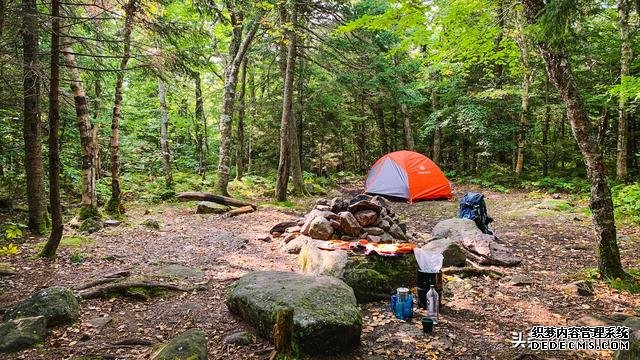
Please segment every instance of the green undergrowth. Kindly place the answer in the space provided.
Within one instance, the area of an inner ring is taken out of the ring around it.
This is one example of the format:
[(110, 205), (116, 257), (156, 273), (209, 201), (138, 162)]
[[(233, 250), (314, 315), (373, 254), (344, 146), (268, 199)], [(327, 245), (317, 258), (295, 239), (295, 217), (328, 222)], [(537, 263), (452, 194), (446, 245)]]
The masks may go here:
[[(93, 239), (81, 236), (65, 236), (60, 240), (59, 248), (70, 248), (77, 249), (87, 247), (92, 245), (96, 242)], [(46, 244), (46, 240), (35, 245), (34, 249), (36, 250), (36, 253), (40, 253)]]
[(623, 184), (614, 186), (612, 189), (612, 196), (615, 209), (616, 220), (627, 221), (637, 225), (640, 224), (640, 183), (636, 182), (636, 183), (628, 185)]
[(592, 281), (601, 280), (608, 286), (619, 291), (625, 291), (634, 294), (640, 294), (640, 269), (632, 269), (634, 268), (625, 269), (625, 272), (630, 276), (627, 278), (602, 278), (602, 277), (598, 269), (594, 268), (586, 268), (574, 276), (578, 280)]

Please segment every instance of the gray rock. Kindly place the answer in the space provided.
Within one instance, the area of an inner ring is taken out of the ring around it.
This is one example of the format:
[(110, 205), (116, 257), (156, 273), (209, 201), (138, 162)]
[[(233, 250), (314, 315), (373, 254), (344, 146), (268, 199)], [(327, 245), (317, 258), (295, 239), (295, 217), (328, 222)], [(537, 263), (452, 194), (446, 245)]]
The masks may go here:
[(327, 199), (321, 198), (317, 198), (315, 202), (316, 207), (318, 205), (322, 205), (326, 206), (329, 205), (329, 201)]
[(381, 229), (385, 231), (389, 231), (390, 227), (391, 227), (390, 223), (386, 220), (381, 220), (378, 225)]
[(290, 242), (290, 241), (294, 239), (300, 235), (302, 235), (299, 233), (290, 233), (286, 235), (283, 240), (285, 244)]
[(330, 220), (329, 220), (332, 227), (333, 227), (334, 231), (337, 230), (339, 230), (341, 228), (341, 224), (340, 221), (332, 219)]
[(373, 235), (382, 235), (384, 232), (384, 230), (378, 227), (367, 227), (363, 230), (368, 233), (366, 234)]
[(376, 204), (380, 206), (382, 208), (387, 208), (387, 204), (386, 200), (382, 197), (378, 195), (374, 195), (370, 200), (371, 202)]
[(44, 316), (38, 316), (36, 317), (27, 317), (8, 321), (4, 323), (0, 324), (0, 353), (5, 352), (14, 352), (31, 346), (42, 341), (46, 333), (46, 320)]
[(397, 288), (403, 286), (410, 287), (415, 286), (416, 274), (418, 267), (414, 255), (410, 254), (394, 258), (375, 256), (350, 256), (344, 251), (327, 251), (316, 248), (322, 242), (316, 241), (310, 241), (302, 247), (299, 257), (300, 270), (304, 273), (315, 275), (325, 275), (337, 277), (345, 281), (353, 290), (359, 302), (368, 302), (387, 299)]
[(406, 235), (398, 225), (394, 223), (395, 224), (392, 224), (388, 232), (394, 238), (400, 240), (406, 240)]
[(380, 243), (382, 239), (381, 238), (380, 236), (372, 235), (367, 235), (367, 240), (370, 242), (376, 243)]
[(232, 209), (228, 206), (208, 201), (201, 201), (197, 203), (196, 214), (222, 214), (227, 212)]
[(104, 221), (104, 227), (113, 227), (118, 226), (122, 223), (120, 221), (113, 219), (108, 219)]
[(331, 210), (330, 206), (326, 205), (315, 205), (315, 209), (319, 210), (320, 211), (329, 211)]
[(381, 238), (381, 243), (393, 243), (395, 240), (395, 238), (388, 233), (386, 232), (380, 236)]
[(494, 235), (482, 234), (469, 237), (465, 237), (459, 242), (465, 249), (469, 258), (482, 265), (514, 266), (521, 263), (521, 259), (513, 254), (509, 249), (495, 241)]
[(244, 331), (240, 331), (227, 336), (223, 339), (223, 344), (228, 344), (242, 346), (251, 345), (249, 344), (253, 343), (253, 338), (248, 332)]
[(105, 316), (103, 317), (96, 317), (89, 320), (89, 322), (92, 326), (93, 327), (96, 334), (100, 334), (104, 328), (105, 327), (114, 320), (109, 316)]
[(365, 194), (358, 194), (349, 201), (350, 206), (351, 205), (363, 200), (368, 201), (372, 200), (372, 196)]
[(185, 331), (166, 344), (159, 353), (152, 358), (154, 360), (208, 360), (207, 349), (207, 341), (205, 334), (202, 330), (193, 328)]
[(341, 236), (340, 240), (345, 241), (353, 241), (357, 238), (348, 235), (344, 235), (342, 236)]
[(67, 324), (73, 322), (79, 318), (79, 304), (72, 291), (63, 287), (52, 287), (40, 290), (33, 294), (28, 298), (14, 305), (4, 316), (5, 320), (29, 317), (44, 316), (47, 327), (52, 327), (58, 325)]
[(228, 309), (254, 326), (258, 334), (266, 338), (271, 338), (275, 315), (280, 308), (285, 307), (293, 308), (294, 314), (293, 342), (301, 351), (312, 354), (319, 353), (335, 354), (351, 349), (359, 344), (362, 322), (362, 317), (352, 289), (339, 279), (326, 276), (307, 276), (291, 272), (282, 272), (266, 271), (264, 272), (252, 272), (242, 277), (232, 288), (226, 302)]
[(142, 224), (143, 226), (157, 230), (158, 230), (160, 229), (160, 225), (158, 221), (154, 219), (145, 219)]
[(330, 207), (332, 212), (337, 214), (344, 211), (347, 211), (349, 204), (346, 200), (340, 197), (336, 197), (332, 199), (330, 203)]
[(432, 241), (428, 243), (422, 247), (423, 250), (432, 251), (440, 253), (443, 255), (443, 267), (457, 266), (458, 267), (464, 267), (466, 262), (466, 255), (462, 248), (457, 243), (455, 240), (445, 238)]
[(293, 233), (302, 231), (300, 226), (291, 226), (293, 227), (288, 227), (285, 231), (285, 233)]
[(377, 213), (374, 211), (369, 209), (365, 209), (354, 213), (354, 215), (359, 224), (364, 227), (364, 226), (368, 226), (374, 224), (377, 220)]
[(309, 236), (315, 239), (328, 240), (334, 232), (333, 226), (332, 228), (330, 221), (323, 217), (318, 216), (313, 220), (311, 221), (308, 233)]
[(510, 284), (516, 286), (532, 285), (533, 284), (533, 280), (527, 276), (523, 275), (513, 275), (510, 280)]
[(301, 227), (301, 232), (306, 235), (309, 235), (309, 231), (311, 226), (311, 222), (317, 217), (323, 217), (326, 219), (330, 219), (339, 220), (338, 215), (328, 211), (321, 211), (314, 209), (308, 213), (305, 217), (305, 221)]
[(342, 232), (349, 236), (356, 237), (362, 232), (362, 227), (353, 215), (353, 214), (347, 211), (343, 211), (338, 214)]
[(452, 219), (443, 220), (435, 225), (432, 232), (432, 236), (435, 238), (449, 238), (455, 240), (462, 240), (463, 238), (482, 234), (482, 233), (477, 227), (474, 221), (467, 219), (452, 218)]
[(590, 282), (581, 280), (579, 281), (575, 281), (563, 287), (563, 291), (568, 294), (577, 294), (581, 296), (593, 296), (594, 292), (593, 284)]
[(170, 264), (161, 267), (158, 272), (158, 275), (168, 277), (176, 278), (180, 279), (195, 278), (200, 278), (204, 277), (204, 273), (199, 269), (178, 264)]
[(630, 328), (629, 350), (624, 351), (618, 350), (614, 352), (614, 360), (635, 360), (640, 359), (640, 317), (629, 317), (624, 321), (622, 325)]

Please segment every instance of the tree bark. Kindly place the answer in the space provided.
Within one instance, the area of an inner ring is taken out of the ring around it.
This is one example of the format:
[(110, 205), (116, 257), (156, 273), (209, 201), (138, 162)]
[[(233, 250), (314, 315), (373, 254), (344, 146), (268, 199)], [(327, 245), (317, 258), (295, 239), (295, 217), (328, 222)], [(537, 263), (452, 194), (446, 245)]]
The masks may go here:
[(549, 164), (550, 158), (549, 157), (548, 140), (551, 114), (551, 110), (549, 96), (549, 79), (548, 75), (545, 70), (544, 95), (545, 108), (544, 121), (542, 135), (542, 148), (544, 157), (543, 166), (543, 176), (548, 176)]
[(239, 19), (234, 9), (228, 9), (231, 13), (232, 23), (234, 27), (233, 34), (233, 38), (229, 50), (229, 63), (225, 66), (224, 77), (223, 101), (219, 124), (220, 134), (219, 162), (218, 167), (218, 179), (216, 184), (216, 188), (219, 193), (223, 195), (228, 195), (227, 185), (228, 185), (231, 162), (231, 145), (232, 123), (234, 109), (235, 95), (235, 91), (239, 69), (248, 49), (251, 45), (259, 26), (259, 21), (264, 12), (262, 11), (258, 14), (256, 20), (250, 25), (246, 37), (242, 40), (242, 23)]
[[(276, 188), (276, 197), (278, 201), (285, 201), (287, 197), (287, 189), (289, 178), (289, 169), (291, 158), (291, 123), (293, 120), (292, 112), (294, 80), (296, 57), (296, 29), (288, 29), (287, 34), (289, 42), (287, 48), (286, 66), (284, 84), (282, 112), (280, 131), (280, 150)], [(297, 10), (294, 4), (291, 10), (291, 21), (295, 27), (297, 16)]]
[(119, 129), (121, 118), (121, 108), (123, 96), (123, 87), (125, 72), (130, 55), (131, 36), (133, 25), (133, 18), (137, 0), (129, 0), (124, 7), (125, 15), (123, 31), (123, 53), (119, 68), (120, 71), (116, 73), (115, 97), (112, 118), (110, 146), (111, 154), (111, 197), (107, 206), (107, 211), (113, 214), (119, 214), (125, 211), (121, 202), (120, 177), (120, 162), (119, 139)]
[(204, 151), (204, 135), (201, 126), (206, 123), (204, 112), (204, 107), (201, 86), (201, 77), (199, 72), (195, 72), (193, 75), (195, 84), (195, 128), (196, 150), (198, 158), (199, 168), (199, 175), (205, 180), (207, 167), (207, 160)]
[(42, 251), (42, 256), (50, 259), (54, 258), (63, 233), (60, 193), (60, 184), (59, 180), (60, 174), (59, 139), (59, 72), (60, 38), (60, 0), (52, 0), (51, 5), (52, 22), (51, 37), (51, 46), (49, 108), (48, 119), (49, 117), (49, 137), (48, 141), (49, 147), (49, 193), (52, 223), (52, 228), (50, 236)]
[(38, 56), (39, 48), (37, 10), (35, 0), (23, 0), (22, 5), (23, 18), (21, 30), (23, 42), (23, 132), (25, 147), (25, 157), (26, 189), (28, 208), (28, 227), (34, 234), (44, 234), (50, 225), (46, 207), (44, 183), (44, 171), (42, 159), (42, 153), (40, 119), (40, 78), (38, 72), (39, 65)]
[[(628, 171), (627, 167), (628, 161), (628, 139), (629, 132), (627, 104), (628, 101), (627, 96), (621, 93), (619, 97), (618, 108), (618, 126), (617, 149), (616, 175), (619, 180), (626, 181), (628, 177)], [(630, 65), (632, 57), (632, 52), (629, 31), (629, 15), (632, 4), (632, 0), (618, 0), (618, 25), (620, 34), (621, 44), (620, 74), (621, 84), (630, 73)]]
[(388, 136), (385, 125), (384, 110), (382, 98), (375, 104), (370, 105), (373, 113), (374, 113), (379, 133), (379, 139), (381, 147), (383, 154), (387, 154), (389, 151)]
[(517, 152), (515, 168), (515, 172), (518, 177), (522, 174), (524, 167), (524, 157), (526, 145), (527, 120), (529, 103), (530, 91), (529, 91), (532, 80), (532, 71), (529, 60), (528, 42), (524, 30), (524, 14), (518, 11), (516, 23), (518, 33), (516, 41), (520, 49), (523, 69), (521, 108), (519, 116), (519, 125), (517, 143)]
[(294, 333), (293, 330), (293, 324), (294, 310), (291, 308), (282, 308), (277, 310), (276, 315), (275, 323), (273, 328), (274, 350), (269, 360), (276, 359), (280, 355), (286, 357), (292, 353), (292, 342)]
[(401, 104), (401, 111), (403, 122), (404, 137), (404, 141), (405, 149), (408, 150), (413, 151), (415, 147), (412, 133), (410, 120), (406, 104)]
[(158, 79), (158, 91), (160, 106), (161, 121), (160, 132), (160, 141), (165, 177), (165, 186), (168, 188), (173, 188), (173, 183), (170, 156), (170, 152), (168, 142), (168, 114), (166, 102), (166, 88), (163, 79)]
[(245, 103), (247, 62), (249, 60), (245, 57), (242, 63), (240, 81), (241, 84), (239, 98), (237, 127), (236, 142), (236, 179), (241, 180), (244, 173), (244, 156), (245, 146), (244, 131), (244, 123), (246, 110)]
[(100, 81), (100, 79), (96, 79), (94, 83), (94, 87), (95, 97), (93, 102), (93, 106), (94, 110), (93, 115), (92, 133), (93, 151), (94, 151), (93, 156), (94, 174), (95, 178), (94, 183), (96, 183), (101, 177), (102, 166), (101, 165), (100, 149), (99, 134), (99, 128), (98, 121), (100, 117), (101, 102), (100, 99), (102, 91)]
[[(433, 162), (439, 165), (441, 161), (441, 150), (442, 134), (442, 130), (439, 123), (437, 123), (437, 118), (434, 127), (433, 152), (432, 157)], [(431, 96), (432, 110), (434, 114), (437, 111), (439, 106), (439, 99), (435, 85), (431, 92)]]
[(96, 180), (94, 162), (94, 144), (91, 124), (89, 120), (89, 113), (87, 101), (83, 84), (71, 44), (71, 40), (66, 36), (63, 41), (63, 47), (62, 52), (71, 78), (70, 85), (74, 98), (76, 113), (77, 125), (79, 130), (82, 159), (82, 188), (81, 207), (79, 219), (83, 219), (99, 217), (96, 192)]
[[(567, 108), (567, 116), (587, 170), (587, 175), (591, 186), (590, 207), (592, 211), (594, 230), (598, 241), (599, 269), (602, 278), (617, 278), (628, 277), (622, 268), (617, 241), (611, 193), (606, 177), (606, 168), (601, 150), (598, 146), (586, 109), (572, 72), (568, 57), (561, 46), (552, 48), (544, 40), (540, 40), (537, 45), (544, 60), (548, 74), (561, 96)], [(545, 5), (544, 0), (524, 0), (524, 6), (528, 23), (535, 24)]]

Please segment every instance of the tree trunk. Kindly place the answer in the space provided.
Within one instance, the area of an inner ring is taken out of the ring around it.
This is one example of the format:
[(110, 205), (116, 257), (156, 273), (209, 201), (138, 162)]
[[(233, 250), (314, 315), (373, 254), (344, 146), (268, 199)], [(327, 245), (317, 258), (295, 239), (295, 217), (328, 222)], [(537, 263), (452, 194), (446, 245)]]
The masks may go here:
[(240, 90), (239, 99), (237, 128), (236, 141), (236, 179), (241, 181), (244, 171), (244, 153), (245, 149), (244, 128), (245, 128), (244, 123), (246, 110), (245, 105), (247, 63), (248, 59), (245, 57), (242, 63), (240, 82), (241, 85)]
[(125, 13), (123, 32), (123, 52), (119, 70), (116, 75), (115, 93), (115, 97), (112, 118), (110, 146), (111, 154), (111, 197), (107, 206), (107, 211), (113, 214), (119, 214), (125, 211), (121, 203), (120, 175), (119, 129), (121, 117), (121, 108), (123, 96), (123, 87), (125, 72), (130, 55), (131, 34), (133, 26), (133, 16), (135, 9), (137, 0), (130, 0), (124, 7)]
[(49, 193), (52, 222), (52, 228), (50, 236), (42, 251), (42, 256), (50, 259), (54, 258), (63, 233), (60, 193), (60, 184), (59, 180), (60, 172), (59, 141), (59, 66), (60, 44), (60, 4), (59, 0), (52, 0), (51, 5), (52, 24), (51, 35), (51, 46), (49, 108), (49, 138), (48, 142), (49, 146)]
[(195, 131), (196, 149), (199, 166), (199, 173), (203, 180), (204, 180), (206, 176), (207, 160), (204, 153), (204, 135), (200, 125), (206, 123), (204, 112), (204, 107), (201, 86), (201, 77), (199, 72), (195, 72), (193, 75), (195, 84)]
[(231, 162), (231, 145), (232, 123), (234, 109), (235, 95), (235, 91), (239, 69), (248, 49), (251, 44), (259, 26), (259, 21), (262, 16), (263, 10), (259, 13), (256, 20), (249, 26), (249, 30), (243, 41), (242, 38), (242, 24), (238, 19), (234, 9), (229, 9), (232, 14), (232, 23), (234, 27), (233, 36), (229, 50), (229, 63), (225, 66), (222, 111), (219, 122), (220, 136), (219, 161), (218, 168), (218, 179), (216, 184), (216, 188), (219, 193), (223, 195), (228, 195), (227, 185), (228, 185)]
[(94, 162), (94, 144), (91, 125), (89, 118), (89, 112), (85, 92), (71, 44), (71, 40), (66, 36), (63, 41), (63, 55), (71, 78), (70, 83), (71, 89), (74, 96), (77, 124), (79, 130), (82, 159), (82, 196), (81, 201), (80, 220), (99, 217), (97, 205), (96, 188), (96, 180)]
[(383, 154), (387, 154), (389, 151), (388, 136), (385, 125), (384, 113), (384, 109), (382, 99), (381, 97), (376, 104), (371, 105), (372, 112), (374, 113), (379, 133), (379, 139), (381, 147)]
[[(440, 125), (436, 118), (436, 123), (434, 124), (434, 128), (433, 151), (432, 158), (433, 162), (439, 165), (441, 161), (441, 153), (442, 131)], [(437, 111), (439, 106), (439, 100), (436, 88), (435, 89), (435, 85), (431, 92), (431, 96), (432, 110), (434, 114)]]
[(551, 110), (549, 96), (549, 79), (548, 75), (545, 70), (544, 94), (545, 110), (543, 129), (542, 136), (542, 147), (544, 157), (543, 166), (543, 176), (547, 177), (549, 168), (549, 158), (548, 139), (550, 123), (550, 114)]
[[(276, 197), (278, 201), (285, 201), (287, 197), (287, 189), (289, 178), (289, 169), (291, 158), (291, 123), (293, 120), (292, 112), (294, 79), (296, 58), (296, 28), (287, 30), (288, 40), (284, 86), (282, 112), (280, 131), (280, 152), (277, 177), (276, 190)], [(291, 21), (295, 28), (297, 16), (297, 10), (294, 4), (291, 10)]]
[[(587, 175), (591, 185), (590, 207), (593, 215), (593, 224), (598, 242), (599, 270), (602, 278), (617, 278), (628, 277), (622, 267), (617, 242), (612, 200), (609, 186), (606, 177), (606, 169), (602, 153), (598, 145), (583, 101), (571, 70), (569, 59), (560, 46), (552, 49), (546, 41), (542, 40), (538, 42), (538, 47), (545, 62), (548, 74), (561, 96), (567, 108), (567, 117), (571, 125), (572, 131), (581, 153), (587, 169)], [(543, 0), (524, 0), (525, 12), (529, 23), (535, 24), (540, 13), (545, 6)]]
[(253, 69), (249, 74), (250, 101), (251, 111), (251, 122), (248, 124), (247, 131), (248, 144), (246, 153), (247, 165), (247, 171), (251, 172), (253, 159), (252, 156), (252, 145), (253, 147), (252, 138), (252, 133), (251, 129), (257, 118), (257, 102), (256, 98), (255, 77)]
[(38, 54), (38, 27), (36, 0), (23, 0), (22, 5), (23, 17), (22, 21), (23, 55), (23, 94), (24, 98), (23, 109), (23, 132), (25, 147), (25, 157), (24, 161), (26, 177), (26, 189), (28, 208), (28, 228), (35, 234), (43, 234), (48, 230), (49, 220), (46, 207), (44, 183), (44, 171), (42, 159), (41, 137), (39, 101), (40, 97), (40, 84)]
[(160, 106), (161, 121), (160, 132), (160, 141), (165, 177), (165, 186), (169, 189), (173, 187), (172, 176), (172, 172), (170, 158), (170, 154), (168, 142), (168, 114), (166, 102), (166, 90), (164, 81), (160, 78), (158, 81), (158, 91)]
[[(627, 163), (628, 165), (628, 134), (629, 136), (628, 125), (627, 96), (621, 93), (619, 97), (618, 108), (618, 127), (616, 175), (619, 180), (623, 181), (627, 180), (628, 174)], [(629, 15), (632, 3), (632, 0), (618, 0), (618, 21), (621, 43), (620, 76), (621, 84), (630, 73), (630, 65), (632, 57), (632, 52), (629, 31)]]
[[(95, 178), (94, 183), (96, 183), (101, 177), (102, 166), (101, 165), (100, 149), (99, 134), (99, 128), (98, 121), (100, 117), (101, 102), (100, 98), (102, 91), (100, 83), (100, 79), (95, 79), (94, 86), (95, 98), (93, 102), (93, 106), (94, 110), (93, 115), (92, 133), (93, 151), (93, 158), (94, 174)], [(97, 201), (97, 195), (96, 198)]]
[(521, 51), (521, 58), (523, 69), (521, 108), (519, 116), (519, 125), (517, 141), (517, 152), (515, 168), (515, 172), (518, 177), (522, 174), (524, 166), (524, 156), (526, 144), (527, 121), (529, 101), (530, 94), (529, 93), (530, 86), (532, 79), (532, 71), (529, 60), (528, 43), (524, 30), (524, 21), (523, 14), (519, 11), (518, 11), (516, 24), (518, 33), (516, 41)]
[(401, 111), (403, 122), (404, 137), (404, 141), (405, 149), (408, 150), (413, 151), (415, 147), (412, 133), (410, 120), (406, 104), (401, 104)]

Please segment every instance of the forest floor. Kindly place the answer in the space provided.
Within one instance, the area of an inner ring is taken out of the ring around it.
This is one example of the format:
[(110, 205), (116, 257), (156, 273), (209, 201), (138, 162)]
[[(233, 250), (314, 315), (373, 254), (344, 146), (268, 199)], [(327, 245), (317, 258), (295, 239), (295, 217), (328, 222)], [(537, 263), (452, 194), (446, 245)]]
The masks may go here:
[[(137, 206), (129, 209), (128, 220), (118, 227), (109, 227), (88, 236), (85, 240), (61, 248), (57, 262), (51, 263), (33, 257), (41, 239), (31, 238), (21, 245), (21, 253), (5, 262), (18, 270), (18, 275), (0, 278), (0, 309), (6, 308), (40, 288), (56, 285), (71, 286), (115, 270), (129, 269), (135, 274), (165, 274), (169, 280), (192, 283), (209, 280), (208, 290), (167, 293), (145, 301), (119, 298), (87, 300), (81, 303), (81, 320), (70, 326), (54, 328), (41, 346), (6, 356), (7, 359), (65, 359), (89, 356), (124, 359), (148, 359), (153, 346), (117, 345), (119, 341), (129, 338), (161, 343), (190, 327), (203, 328), (209, 337), (209, 359), (267, 359), (272, 345), (258, 337), (252, 345), (241, 347), (223, 345), (222, 338), (235, 332), (252, 329), (228, 311), (224, 303), (227, 290), (236, 279), (249, 271), (260, 270), (297, 271), (297, 256), (278, 252), (279, 239), (264, 241), (270, 227), (279, 222), (295, 218), (310, 209), (315, 198), (295, 199), (296, 208), (290, 209), (269, 205), (263, 206), (256, 212), (227, 219), (219, 215), (195, 215), (195, 203)], [(554, 203), (550, 194), (515, 192), (504, 194), (484, 190), (490, 215), (497, 221), (492, 226), (502, 242), (524, 260), (520, 266), (502, 269), (504, 276), (498, 279), (486, 277), (448, 278), (441, 320), (432, 334), (424, 335), (419, 328), (419, 315), (411, 322), (396, 321), (382, 302), (363, 305), (364, 327), (360, 346), (345, 359), (611, 359), (611, 352), (534, 352), (511, 347), (512, 332), (522, 332), (526, 336), (533, 325), (582, 325), (627, 315), (639, 316), (640, 297), (596, 283), (594, 296), (580, 296), (564, 287), (596, 265), (595, 248), (586, 204), (568, 195), (560, 195), (569, 205)], [(452, 201), (391, 204), (395, 211), (406, 218), (409, 233), (424, 240), (438, 221), (456, 216), (459, 196), (472, 188), (464, 186), (454, 186), (455, 197)], [(636, 227), (619, 225), (621, 254), (625, 267), (639, 268), (638, 244), (640, 230)], [(347, 196), (356, 195), (359, 183), (341, 186), (340, 191)], [(160, 223), (160, 230), (149, 229), (141, 223), (150, 217)], [(98, 317), (107, 317), (113, 320), (100, 330)], [(513, 276), (530, 285), (513, 285)]]

